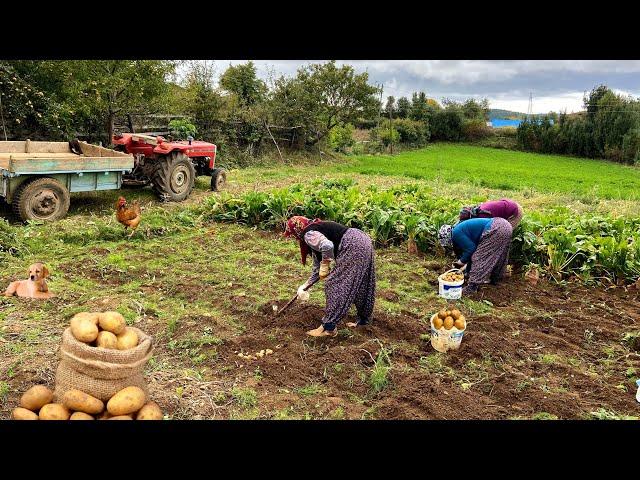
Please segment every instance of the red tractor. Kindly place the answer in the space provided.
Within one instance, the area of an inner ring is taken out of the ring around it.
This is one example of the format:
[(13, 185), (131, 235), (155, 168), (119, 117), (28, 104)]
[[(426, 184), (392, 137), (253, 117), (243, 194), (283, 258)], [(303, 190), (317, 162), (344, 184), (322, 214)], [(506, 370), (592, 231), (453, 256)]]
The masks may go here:
[(214, 167), (217, 149), (215, 144), (190, 139), (186, 141), (167, 141), (164, 137), (132, 133), (117, 133), (112, 140), (115, 149), (134, 155), (135, 160), (134, 169), (130, 174), (123, 176), (123, 183), (130, 185), (146, 185), (151, 184), (161, 199), (165, 201), (182, 201), (188, 197), (194, 186), (196, 176), (205, 175), (211, 175), (211, 190), (218, 191), (223, 187), (226, 181), (226, 173), (224, 169)]

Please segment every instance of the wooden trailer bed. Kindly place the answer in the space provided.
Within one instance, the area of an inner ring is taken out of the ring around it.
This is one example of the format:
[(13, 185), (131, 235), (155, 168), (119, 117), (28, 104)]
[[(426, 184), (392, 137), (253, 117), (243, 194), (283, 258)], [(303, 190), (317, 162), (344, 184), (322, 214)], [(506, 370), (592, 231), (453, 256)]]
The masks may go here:
[(15, 142), (0, 142), (0, 168), (12, 174), (36, 174), (93, 171), (102, 171), (129, 170), (133, 168), (133, 157), (125, 153), (89, 144), (85, 142), (79, 142), (82, 153), (81, 155), (72, 152), (67, 142), (38, 142), (27, 140)]

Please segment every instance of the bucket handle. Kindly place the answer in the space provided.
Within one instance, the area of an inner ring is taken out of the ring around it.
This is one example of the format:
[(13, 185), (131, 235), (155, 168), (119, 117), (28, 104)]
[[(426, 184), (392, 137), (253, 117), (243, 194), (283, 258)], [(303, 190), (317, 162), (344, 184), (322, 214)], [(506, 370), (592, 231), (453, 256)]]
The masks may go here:
[(455, 272), (462, 273), (465, 271), (463, 269), (459, 269), (453, 268), (447, 271), (442, 274), (441, 275), (441, 276), (451, 272)]

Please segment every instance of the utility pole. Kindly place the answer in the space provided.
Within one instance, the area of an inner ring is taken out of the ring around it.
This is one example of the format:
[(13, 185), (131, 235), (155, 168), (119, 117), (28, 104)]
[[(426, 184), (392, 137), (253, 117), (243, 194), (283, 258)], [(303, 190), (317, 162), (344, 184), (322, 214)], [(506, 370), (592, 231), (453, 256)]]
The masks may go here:
[(528, 116), (532, 117), (533, 116), (532, 109), (532, 92), (530, 92), (529, 102), (528, 109), (528, 113), (527, 111)]
[(4, 118), (2, 106), (2, 94), (0, 91), (0, 118), (2, 122), (2, 125), (4, 133), (5, 141), (8, 141), (7, 134)]
[(379, 84), (380, 102), (380, 107), (377, 122), (376, 128), (378, 129), (380, 125), (380, 124), (382, 109), (383, 88), (383, 84)]
[(389, 105), (389, 119), (390, 147), (390, 154), (393, 155), (393, 136), (392, 115), (393, 105)]

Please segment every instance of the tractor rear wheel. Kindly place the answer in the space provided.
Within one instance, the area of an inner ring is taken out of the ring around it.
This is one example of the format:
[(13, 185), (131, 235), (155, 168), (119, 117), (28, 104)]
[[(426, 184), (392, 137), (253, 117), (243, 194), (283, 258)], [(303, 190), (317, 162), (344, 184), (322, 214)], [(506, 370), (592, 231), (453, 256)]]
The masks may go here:
[(212, 173), (211, 180), (211, 191), (219, 191), (223, 189), (226, 182), (226, 170), (219, 168), (215, 168)]
[(185, 200), (190, 194), (194, 187), (196, 174), (195, 169), (189, 157), (180, 152), (173, 152), (157, 160), (157, 165), (154, 171), (152, 181), (156, 192), (162, 200), (179, 202)]
[(23, 183), (19, 188), (14, 197), (12, 203), (13, 212), (24, 221), (30, 220), (43, 221), (53, 221), (61, 219), (67, 214), (70, 204), (70, 194), (63, 184), (54, 178), (44, 177)]

